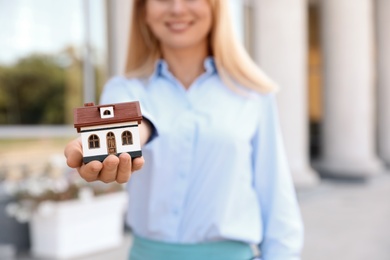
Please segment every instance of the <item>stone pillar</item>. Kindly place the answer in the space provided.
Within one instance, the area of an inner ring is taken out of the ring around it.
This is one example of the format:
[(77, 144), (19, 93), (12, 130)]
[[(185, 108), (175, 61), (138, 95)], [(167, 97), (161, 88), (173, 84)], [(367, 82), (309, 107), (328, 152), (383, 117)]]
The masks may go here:
[(224, 1), (229, 1), (230, 13), (232, 17), (232, 21), (236, 37), (240, 40), (240, 42), (244, 43), (244, 2), (241, 0), (226, 0)]
[(128, 40), (130, 20), (131, 10), (131, 5), (133, 0), (106, 0), (107, 12), (107, 35), (108, 57), (108, 73), (110, 77), (123, 74), (125, 66)]
[(382, 165), (376, 156), (375, 137), (374, 84), (373, 8), (371, 0), (327, 0), (320, 2), (323, 57), (324, 80), (323, 84), (324, 102), (324, 108), (322, 160), (318, 164), (318, 170), (323, 173), (341, 177), (365, 177), (382, 171)]
[(377, 38), (377, 66), (378, 92), (377, 96), (378, 112), (378, 137), (379, 153), (382, 160), (390, 167), (390, 75), (389, 71), (390, 67), (390, 31), (389, 27), (390, 21), (390, 0), (376, 0), (376, 24), (377, 32), (376, 30)]
[(278, 101), (281, 125), (285, 143), (287, 155), (293, 176), (296, 187), (311, 186), (317, 183), (318, 179), (317, 175), (312, 169), (309, 164), (308, 134), (307, 89), (307, 0), (295, 0), (291, 1), (279, 0), (257, 0), (252, 2), (255, 8), (254, 12), (255, 48), (254, 53), (255, 59), (264, 71), (282, 88), (278, 95)]

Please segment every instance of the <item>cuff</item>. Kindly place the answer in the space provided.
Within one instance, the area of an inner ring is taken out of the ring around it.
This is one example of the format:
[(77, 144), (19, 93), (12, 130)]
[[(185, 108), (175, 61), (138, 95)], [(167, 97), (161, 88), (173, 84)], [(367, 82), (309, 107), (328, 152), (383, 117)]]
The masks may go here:
[(151, 134), (145, 145), (149, 144), (152, 141), (157, 137), (158, 137), (158, 132), (156, 126), (155, 119), (148, 113), (143, 111), (143, 120), (146, 120), (150, 124), (152, 128), (151, 130)]

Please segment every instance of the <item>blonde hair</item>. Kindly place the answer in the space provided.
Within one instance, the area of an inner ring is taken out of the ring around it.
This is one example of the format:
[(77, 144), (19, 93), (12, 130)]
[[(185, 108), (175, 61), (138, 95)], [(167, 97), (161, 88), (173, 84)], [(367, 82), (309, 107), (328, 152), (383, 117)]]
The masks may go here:
[[(212, 9), (213, 17), (213, 23), (210, 34), (210, 50), (213, 57), (219, 74), (224, 83), (230, 88), (237, 89), (236, 83), (252, 90), (263, 93), (271, 92), (277, 89), (276, 85), (254, 62), (250, 57), (243, 46), (234, 35), (229, 14), (228, 5), (226, 0), (209, 0)], [(146, 24), (145, 19), (145, 4), (146, 0), (134, 0), (133, 3), (127, 55), (126, 71), (124, 72), (130, 77), (149, 77), (153, 72), (156, 61), (161, 58), (160, 46), (158, 41)]]

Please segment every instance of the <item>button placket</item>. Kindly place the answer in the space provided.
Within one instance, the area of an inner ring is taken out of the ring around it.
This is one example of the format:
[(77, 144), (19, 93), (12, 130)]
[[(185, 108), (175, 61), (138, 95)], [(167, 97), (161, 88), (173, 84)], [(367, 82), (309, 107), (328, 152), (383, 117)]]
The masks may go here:
[(174, 201), (172, 205), (172, 213), (175, 218), (181, 217), (183, 210), (187, 191), (189, 183), (188, 182), (188, 177), (191, 169), (193, 144), (193, 136), (195, 132), (194, 125), (195, 127), (194, 121), (192, 115), (191, 109), (184, 109), (186, 110), (179, 119), (181, 123), (177, 126), (179, 127), (178, 132), (179, 141), (178, 144), (179, 145), (178, 150), (180, 151), (180, 155), (178, 159), (177, 177), (176, 184), (174, 188)]

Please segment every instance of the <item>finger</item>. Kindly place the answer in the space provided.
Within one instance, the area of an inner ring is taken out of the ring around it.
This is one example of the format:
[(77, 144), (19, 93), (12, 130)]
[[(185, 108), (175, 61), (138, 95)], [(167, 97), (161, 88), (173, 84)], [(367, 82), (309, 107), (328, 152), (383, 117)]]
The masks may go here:
[(76, 168), (81, 166), (82, 165), (83, 157), (81, 141), (79, 138), (72, 141), (67, 144), (64, 150), (64, 154), (67, 160), (67, 165), (72, 168)]
[(98, 180), (99, 174), (103, 167), (103, 165), (101, 162), (97, 161), (92, 161), (87, 164), (85, 164), (78, 168), (78, 171), (81, 177), (85, 180), (89, 182), (95, 181)]
[(126, 183), (130, 178), (132, 166), (132, 163), (130, 155), (127, 153), (122, 153), (119, 157), (120, 162), (119, 163), (116, 179), (117, 182), (120, 183)]
[(143, 156), (135, 158), (132, 161), (132, 172), (139, 170), (142, 168), (145, 162)]
[(100, 172), (98, 179), (106, 183), (108, 183), (112, 182), (116, 180), (118, 164), (119, 164), (119, 159), (117, 156), (113, 155), (109, 155), (103, 162), (103, 167), (101, 171)]

